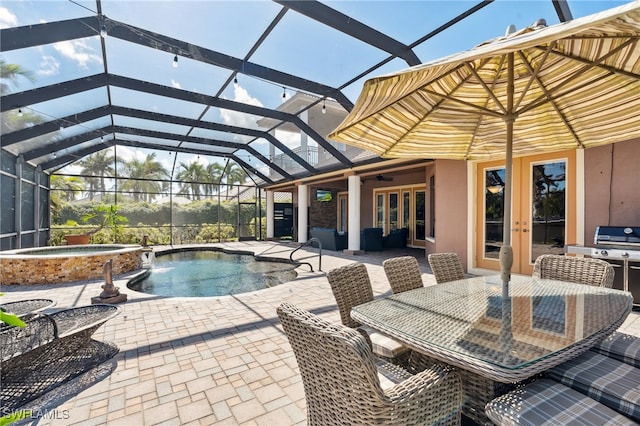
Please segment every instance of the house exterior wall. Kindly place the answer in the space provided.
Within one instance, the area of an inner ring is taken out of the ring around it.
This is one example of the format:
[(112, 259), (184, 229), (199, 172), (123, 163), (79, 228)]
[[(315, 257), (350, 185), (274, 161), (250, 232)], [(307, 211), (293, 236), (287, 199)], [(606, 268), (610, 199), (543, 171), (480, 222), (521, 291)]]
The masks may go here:
[(592, 245), (596, 227), (600, 225), (621, 226), (640, 226), (640, 138), (623, 142), (587, 149), (584, 154), (585, 180), (585, 203), (584, 207), (585, 221), (584, 237), (585, 245)]
[(435, 238), (433, 242), (427, 242), (426, 255), (436, 252), (457, 252), (464, 265), (467, 265), (467, 215), (472, 214), (467, 207), (467, 167), (465, 161), (449, 160), (436, 160), (435, 165)]
[(392, 181), (378, 181), (372, 178), (362, 181), (361, 192), (361, 211), (360, 215), (361, 229), (366, 228), (373, 227), (375, 206), (373, 196), (373, 190), (388, 187), (395, 187), (407, 185), (425, 184), (425, 173), (424, 169), (419, 169), (414, 172), (400, 175), (395, 175)]

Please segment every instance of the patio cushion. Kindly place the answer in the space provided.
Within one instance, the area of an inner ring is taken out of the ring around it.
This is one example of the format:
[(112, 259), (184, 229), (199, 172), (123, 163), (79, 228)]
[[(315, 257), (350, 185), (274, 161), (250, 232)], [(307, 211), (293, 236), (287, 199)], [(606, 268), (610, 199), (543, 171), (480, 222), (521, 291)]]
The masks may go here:
[(591, 349), (603, 355), (608, 356), (626, 363), (635, 367), (640, 367), (640, 338), (630, 335), (618, 332), (615, 332), (601, 343), (593, 348)]
[(591, 351), (587, 351), (578, 357), (552, 368), (549, 372), (549, 377), (582, 393), (596, 400), (622, 414), (640, 422), (640, 369), (636, 368), (621, 361)]
[(372, 349), (374, 353), (387, 359), (394, 359), (407, 352), (410, 349), (401, 343), (389, 337), (370, 327), (364, 326), (360, 326), (359, 328), (365, 331), (369, 337), (372, 345)]
[(380, 385), (383, 390), (392, 388), (394, 386), (412, 377), (412, 374), (411, 374), (402, 368), (396, 365), (381, 359), (377, 359), (375, 363), (378, 378), (380, 381)]
[(548, 379), (540, 379), (512, 391), (489, 402), (486, 406), (485, 413), (496, 425), (525, 425), (529, 426), (550, 425), (623, 425), (632, 424), (631, 420), (623, 416), (595, 400), (571, 388)]

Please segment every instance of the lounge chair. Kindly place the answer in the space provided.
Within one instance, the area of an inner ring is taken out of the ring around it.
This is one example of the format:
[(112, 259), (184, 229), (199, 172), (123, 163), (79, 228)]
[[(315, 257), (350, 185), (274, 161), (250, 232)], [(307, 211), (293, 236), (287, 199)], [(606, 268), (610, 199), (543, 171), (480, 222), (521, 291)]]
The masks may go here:
[(1, 369), (0, 406), (7, 410), (13, 410), (42, 395), (46, 392), (111, 358), (118, 352), (117, 346), (93, 340), (91, 336), (102, 325), (120, 312), (120, 308), (113, 305), (102, 305), (98, 304), (61, 310), (51, 314), (28, 314), (21, 319), (27, 324), (24, 328), (8, 326), (0, 328), (0, 351)]
[(0, 310), (8, 313), (12, 313), (19, 317), (38, 312), (54, 306), (55, 306), (55, 302), (50, 299), (29, 299), (17, 301), (4, 303), (0, 304)]
[(36, 362), (38, 357), (54, 351), (60, 354), (65, 354), (73, 351), (89, 340), (94, 332), (104, 323), (115, 316), (120, 312), (120, 308), (113, 305), (98, 304), (72, 308), (61, 310), (51, 314), (32, 314), (22, 317), (27, 327), (5, 327), (0, 332), (0, 358), (5, 368), (5, 363), (21, 358), (17, 362)]

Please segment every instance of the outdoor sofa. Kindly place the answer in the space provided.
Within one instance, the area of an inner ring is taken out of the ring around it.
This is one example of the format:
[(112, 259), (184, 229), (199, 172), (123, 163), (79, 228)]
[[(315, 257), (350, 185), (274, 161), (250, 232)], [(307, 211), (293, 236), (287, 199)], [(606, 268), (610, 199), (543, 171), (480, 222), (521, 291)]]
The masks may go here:
[(311, 230), (311, 237), (319, 240), (322, 245), (322, 249), (337, 251), (347, 249), (347, 234), (338, 232), (335, 228), (329, 228), (313, 227)]

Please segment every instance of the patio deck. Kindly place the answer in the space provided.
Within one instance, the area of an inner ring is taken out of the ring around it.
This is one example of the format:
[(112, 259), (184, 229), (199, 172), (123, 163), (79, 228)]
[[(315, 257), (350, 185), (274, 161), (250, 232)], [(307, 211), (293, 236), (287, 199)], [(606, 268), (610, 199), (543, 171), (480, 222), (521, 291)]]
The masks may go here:
[[(370, 274), (375, 296), (391, 293), (382, 268), (383, 259), (411, 252), (418, 257), (425, 283), (435, 284), (422, 250), (406, 249), (369, 253), (357, 256), (324, 251), (322, 259), (323, 272), (310, 273), (308, 266), (300, 266), (297, 280), (265, 290), (232, 296), (196, 298), (168, 298), (138, 293), (126, 288), (127, 276), (114, 277), (114, 284), (129, 296), (120, 315), (108, 322), (93, 335), (97, 340), (115, 342), (121, 351), (106, 365), (32, 404), (34, 418), (42, 425), (212, 425), (287, 425), (306, 424), (304, 391), (295, 359), (275, 313), (276, 306), (285, 301), (292, 302), (327, 319), (338, 322), (339, 314), (324, 272), (354, 261), (364, 262)], [(56, 309), (90, 304), (90, 298), (101, 293), (102, 280), (59, 285), (33, 286), (3, 286), (2, 302), (31, 298), (51, 298), (57, 302)], [(231, 249), (247, 250), (264, 256), (285, 257), (298, 245), (284, 243), (256, 242), (216, 244)], [(620, 330), (640, 337), (640, 315), (633, 311)], [(297, 252), (296, 259), (310, 261), (317, 270), (316, 249)]]

